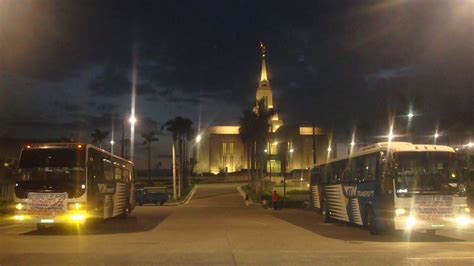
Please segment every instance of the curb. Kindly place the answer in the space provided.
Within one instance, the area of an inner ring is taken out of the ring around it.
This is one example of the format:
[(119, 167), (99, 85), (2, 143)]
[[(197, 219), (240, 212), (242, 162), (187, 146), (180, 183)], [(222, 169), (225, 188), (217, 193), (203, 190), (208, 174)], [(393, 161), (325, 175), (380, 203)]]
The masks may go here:
[(194, 185), (193, 189), (189, 192), (185, 198), (181, 201), (169, 203), (165, 203), (164, 206), (177, 206), (185, 204), (189, 204), (188, 203), (192, 198), (198, 187), (198, 185)]
[(237, 190), (245, 201), (246, 206), (252, 205), (255, 204), (252, 200), (248, 199), (250, 200), (246, 200), (246, 193), (242, 190), (242, 186), (238, 186), (237, 189)]
[(193, 189), (190, 192), (184, 200), (184, 203), (181, 204), (188, 204), (189, 202), (192, 198), (197, 190), (198, 186), (199, 185), (194, 185)]

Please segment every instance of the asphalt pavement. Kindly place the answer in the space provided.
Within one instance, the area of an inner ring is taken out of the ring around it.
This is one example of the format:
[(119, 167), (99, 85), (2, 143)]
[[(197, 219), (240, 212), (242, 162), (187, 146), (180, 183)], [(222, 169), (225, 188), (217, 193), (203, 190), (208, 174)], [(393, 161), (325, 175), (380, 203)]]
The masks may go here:
[(98, 265), (141, 265), (145, 264), (176, 265), (336, 265), (474, 265), (474, 230), (452, 231), (443, 231), (432, 237), (421, 232), (415, 232), (409, 235), (401, 233), (389, 235), (372, 236), (364, 229), (342, 223), (325, 224), (319, 215), (309, 210), (293, 209), (274, 210), (262, 208), (258, 205), (246, 206), (244, 200), (236, 190), (237, 184), (217, 184), (213, 185), (200, 185), (188, 203), (178, 206), (163, 206), (147, 205), (139, 207), (126, 219), (113, 219), (85, 229), (59, 228), (43, 231), (37, 231), (34, 225), (0, 225), (0, 265)]

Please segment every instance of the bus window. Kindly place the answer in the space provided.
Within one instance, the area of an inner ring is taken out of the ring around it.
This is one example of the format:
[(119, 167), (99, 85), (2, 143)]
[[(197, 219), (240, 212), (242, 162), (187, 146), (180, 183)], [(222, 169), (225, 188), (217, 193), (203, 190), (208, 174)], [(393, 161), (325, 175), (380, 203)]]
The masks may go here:
[(328, 184), (328, 169), (327, 165), (322, 165), (321, 168), (321, 176), (320, 183), (323, 184)]
[(130, 183), (130, 171), (128, 169), (124, 168), (122, 172), (122, 178), (123, 182), (128, 183)]
[(375, 181), (377, 178), (376, 172), (377, 166), (377, 155), (372, 155), (364, 157), (363, 176), (362, 182), (363, 181)]
[(346, 165), (343, 174), (343, 181), (341, 181), (345, 184), (350, 184), (354, 182), (353, 175), (354, 177), (353, 168), (353, 163), (351, 159), (350, 161), (346, 161)]
[(329, 180), (328, 180), (330, 184), (337, 184), (341, 183), (343, 170), (343, 165), (344, 165), (343, 161), (339, 161), (328, 165), (328, 176)]
[(119, 164), (119, 166), (115, 166), (114, 169), (114, 177), (116, 181), (122, 181), (122, 168), (120, 166)]
[(351, 161), (351, 170), (352, 178), (353, 182), (358, 183), (363, 181), (363, 168), (364, 166), (363, 157), (356, 157), (358, 158), (353, 158)]
[(88, 154), (88, 175), (91, 180), (103, 180), (104, 178), (104, 165), (102, 162), (103, 159), (100, 153), (93, 149), (89, 149)]
[(102, 159), (104, 166), (104, 178), (107, 180), (112, 180), (114, 179), (113, 172), (113, 167), (112, 162), (110, 157), (105, 157), (104, 155), (103, 161)]
[(310, 175), (311, 182), (313, 185), (318, 184), (320, 183), (321, 175), (320, 167), (315, 167), (311, 172), (311, 177)]

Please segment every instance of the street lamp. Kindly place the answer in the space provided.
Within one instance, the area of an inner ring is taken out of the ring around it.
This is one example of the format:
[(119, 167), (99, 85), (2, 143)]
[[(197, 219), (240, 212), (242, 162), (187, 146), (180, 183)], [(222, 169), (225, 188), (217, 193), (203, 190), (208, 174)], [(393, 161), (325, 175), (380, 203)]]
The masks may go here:
[(132, 115), (133, 116), (130, 116), (129, 120), (128, 120), (132, 127), (133, 126), (134, 126), (137, 121), (137, 120), (136, 116)]
[[(128, 119), (123, 119), (122, 128), (122, 134), (121, 153), (121, 157), (125, 157), (124, 151), (125, 141), (125, 132), (126, 122), (128, 121), (130, 124), (131, 125), (130, 130), (130, 141), (131, 147), (129, 148), (133, 148), (133, 141), (135, 129), (135, 124), (137, 123), (137, 119), (135, 115), (131, 115)], [(130, 154), (131, 153), (134, 151), (130, 150)]]
[(197, 143), (201, 143), (200, 142), (202, 138), (202, 136), (201, 135), (197, 135), (195, 139), (196, 144)]
[(434, 144), (438, 143), (437, 142), (438, 137), (440, 136), (438, 132), (436, 131), (434, 135), (433, 136), (434, 140)]

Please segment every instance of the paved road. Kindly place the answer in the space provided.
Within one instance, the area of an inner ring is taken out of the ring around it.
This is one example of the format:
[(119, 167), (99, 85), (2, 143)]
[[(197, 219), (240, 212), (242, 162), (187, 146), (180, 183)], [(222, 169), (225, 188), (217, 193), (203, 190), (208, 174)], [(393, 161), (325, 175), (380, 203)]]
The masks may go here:
[(455, 265), (474, 265), (474, 231), (446, 232), (439, 236), (431, 237), (421, 233), (415, 233), (410, 236), (399, 234), (388, 236), (370, 236), (366, 230), (341, 224), (324, 224), (318, 215), (309, 211), (287, 209), (278, 211), (265, 210), (257, 206), (247, 207), (236, 189), (236, 185), (206, 185), (200, 187), (188, 204), (177, 207), (168, 207), (149, 206), (137, 207), (133, 215), (124, 220), (112, 220), (87, 230), (79, 232), (72, 230), (55, 230), (47, 232), (37, 232), (34, 226), (14, 226), (0, 227), (0, 265), (36, 264), (84, 264), (88, 265), (97, 264), (123, 265), (134, 264), (188, 265), (193, 264), (206, 265), (210, 264), (227, 265), (293, 265), (297, 264), (392, 265), (420, 264)]

